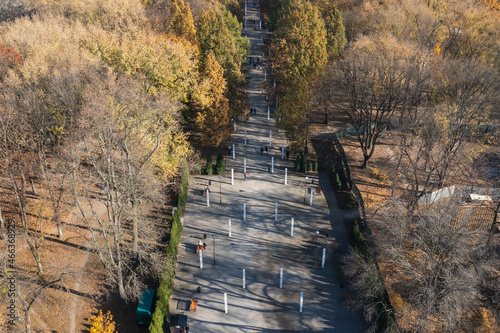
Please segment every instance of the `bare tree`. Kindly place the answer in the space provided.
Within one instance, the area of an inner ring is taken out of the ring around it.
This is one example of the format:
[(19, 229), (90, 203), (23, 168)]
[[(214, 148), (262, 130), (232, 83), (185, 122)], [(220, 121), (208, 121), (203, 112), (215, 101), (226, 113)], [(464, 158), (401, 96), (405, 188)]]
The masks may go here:
[(498, 100), (498, 75), (494, 70), (472, 61), (441, 61), (433, 66), (433, 72), (442, 74), (435, 76), (432, 83), (427, 91), (428, 101), (422, 100), (412, 108), (405, 108), (398, 120), (399, 152), (397, 168), (403, 183), (407, 185), (409, 191), (408, 204), (411, 214), (416, 207), (418, 200), (424, 195), (445, 185), (450, 176), (464, 171), (478, 149), (471, 149), (467, 144), (473, 139), (478, 137), (479, 126), (487, 120), (489, 110)]
[[(338, 98), (339, 93), (348, 100), (345, 104), (337, 103), (336, 108), (347, 116), (350, 123), (357, 132), (357, 136), (364, 158), (362, 167), (365, 168), (374, 151), (378, 138), (396, 111), (413, 106), (412, 104), (419, 100), (413, 97), (421, 95), (421, 90), (424, 86), (421, 81), (426, 77), (422, 73), (425, 69), (426, 59), (412, 44), (402, 44), (391, 37), (380, 37), (371, 39), (367, 37), (359, 40), (346, 55), (345, 59), (333, 68), (332, 76), (336, 90), (332, 93), (332, 98)], [(331, 81), (326, 84), (332, 85)]]
[(50, 288), (65, 288), (64, 277), (67, 273), (63, 271), (58, 276), (54, 278), (49, 281), (41, 280), (30, 280), (24, 281), (23, 285), (26, 289), (25, 290), (21, 287), (19, 283), (16, 287), (16, 294), (19, 301), (24, 312), (25, 316), (25, 325), (26, 333), (32, 333), (31, 318), (31, 313), (32, 307), (40, 298), (45, 289)]
[(160, 115), (168, 110), (169, 106), (155, 103), (152, 97), (131, 86), (129, 81), (111, 78), (88, 92), (87, 103), (84, 107), (80, 125), (81, 129), (75, 137), (74, 145), (71, 153), (73, 161), (73, 185), (76, 203), (82, 219), (87, 225), (90, 231), (90, 242), (97, 251), (101, 262), (110, 280), (117, 288), (123, 302), (137, 298), (143, 285), (143, 279), (151, 276), (159, 278), (166, 260), (157, 242), (162, 233), (155, 227), (158, 221), (150, 216), (152, 207), (159, 207), (163, 201), (163, 188), (159, 178), (154, 175), (155, 168), (151, 161), (157, 157), (156, 152), (161, 149), (160, 142), (166, 140), (165, 117)]
[[(404, 211), (401, 204), (391, 204), (381, 211), (379, 220), (384, 222), (377, 225), (386, 236), (378, 241), (379, 256), (389, 267), (385, 271), (387, 281), (391, 281), (390, 290), (400, 295), (405, 303), (410, 305), (406, 311), (398, 312), (397, 316), (405, 321), (415, 332), (442, 331), (451, 331), (461, 326), (464, 312), (473, 308), (478, 303), (480, 285), (486, 273), (494, 267), (491, 259), (491, 248), (485, 247), (487, 235), (478, 231), (461, 228), (454, 223), (458, 210), (458, 202), (453, 198), (448, 200), (420, 207), (416, 215), (411, 218)], [(462, 217), (472, 221), (473, 215)]]
[(28, 203), (26, 195), (26, 173), (33, 170), (32, 160), (33, 156), (31, 149), (33, 146), (29, 135), (23, 136), (20, 134), (26, 132), (23, 127), (19, 126), (25, 123), (21, 119), (0, 110), (0, 156), (5, 163), (15, 199), (13, 206), (17, 211), (25, 234), (27, 243), (29, 247), (37, 266), (39, 272), (42, 276), (44, 273), (39, 250), (43, 242), (42, 227), (37, 219), (34, 227), (30, 229), (27, 214), (27, 207)]

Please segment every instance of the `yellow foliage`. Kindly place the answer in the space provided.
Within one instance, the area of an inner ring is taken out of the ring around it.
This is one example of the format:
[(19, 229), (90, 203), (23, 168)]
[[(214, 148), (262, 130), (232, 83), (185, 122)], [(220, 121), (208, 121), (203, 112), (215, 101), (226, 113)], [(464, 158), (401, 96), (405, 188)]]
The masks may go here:
[(435, 53), (439, 56), (440, 55), (442, 50), (441, 48), (441, 44), (438, 42), (437, 44), (436, 42), (434, 49)]
[(41, 15), (60, 15), (73, 21), (78, 21), (86, 25), (94, 25), (109, 31), (129, 31), (145, 24), (146, 20), (145, 7), (139, 0), (87, 0), (83, 1), (77, 0), (25, 0), (31, 3), (33, 8)]
[(109, 311), (104, 315), (100, 309), (99, 312), (97, 316), (93, 316), (89, 319), (90, 325), (91, 323), (90, 333), (113, 333), (117, 332), (115, 329), (115, 322), (113, 321), (113, 317)]
[(371, 171), (373, 176), (377, 179), (380, 180), (385, 185), (388, 180), (388, 175), (382, 171), (378, 170), (377, 168), (373, 168)]

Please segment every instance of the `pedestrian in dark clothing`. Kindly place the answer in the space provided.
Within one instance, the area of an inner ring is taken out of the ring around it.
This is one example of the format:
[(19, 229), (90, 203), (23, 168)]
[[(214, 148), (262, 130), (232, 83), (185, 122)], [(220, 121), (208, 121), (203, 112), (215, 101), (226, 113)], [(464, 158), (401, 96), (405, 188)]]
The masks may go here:
[(255, 62), (253, 65), (254, 65), (254, 68), (258, 67), (257, 66)]
[(264, 148), (262, 147), (261, 146), (260, 151), (261, 155), (263, 155)]
[(289, 160), (290, 151), (288, 149), (286, 152), (286, 159)]

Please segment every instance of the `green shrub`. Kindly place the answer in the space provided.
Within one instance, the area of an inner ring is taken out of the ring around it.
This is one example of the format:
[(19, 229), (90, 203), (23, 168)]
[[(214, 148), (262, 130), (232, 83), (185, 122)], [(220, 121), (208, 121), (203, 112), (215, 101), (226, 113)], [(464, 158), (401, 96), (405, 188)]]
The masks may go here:
[(224, 157), (222, 154), (218, 154), (217, 156), (215, 169), (215, 173), (219, 175), (224, 173), (225, 171), (225, 166)]
[(333, 179), (333, 185), (334, 191), (340, 191), (342, 185), (340, 180), (339, 175), (336, 170), (334, 164), (331, 168), (331, 176)]
[(342, 188), (342, 184), (340, 180), (339, 175), (337, 172), (335, 175), (335, 183), (334, 181), (335, 186), (335, 190), (340, 191)]
[(181, 178), (181, 188), (180, 190), (178, 202), (181, 207), (186, 205), (188, 192), (189, 184), (189, 172), (187, 168), (186, 167)]
[(351, 240), (352, 242), (354, 247), (360, 250), (360, 251), (366, 258), (370, 258), (370, 253), (368, 245), (364, 236), (361, 231), (359, 227), (359, 224), (357, 220), (354, 220), (351, 233)]
[(199, 156), (197, 154), (194, 158), (194, 161), (193, 174), (202, 174), (203, 170), (202, 165), (202, 163)]
[(296, 157), (295, 163), (294, 170), (298, 172), (300, 171), (300, 165), (301, 155), (299, 152), (296, 156)]
[(205, 168), (205, 172), (207, 175), (211, 175), (213, 172), (212, 156), (210, 154), (208, 155), (207, 156), (207, 163)]
[(303, 152), (302, 155), (300, 163), (300, 170), (301, 172), (305, 172), (306, 170), (306, 160), (305, 155)]
[(318, 171), (318, 163), (316, 160), (313, 164), (313, 171)]
[(307, 164), (307, 171), (313, 171), (313, 162), (311, 161), (310, 160)]
[(149, 327), (149, 333), (164, 333), (165, 319), (168, 317), (170, 304), (170, 299), (172, 294), (175, 275), (175, 265), (178, 252), (178, 247), (180, 240), (180, 236), (183, 228), (181, 222), (182, 206), (185, 205), (185, 199), (188, 191), (189, 181), (189, 173), (187, 169), (185, 169), (182, 176), (181, 183), (181, 188), (178, 206), (173, 216), (170, 237), (168, 244), (165, 249), (165, 253), (169, 259), (167, 266), (164, 270), (163, 276), (157, 291), (157, 298), (155, 311), (152, 316), (152, 321)]
[(157, 307), (153, 313), (151, 323), (149, 327), (149, 332), (152, 333), (163, 333), (164, 313), (160, 310)]

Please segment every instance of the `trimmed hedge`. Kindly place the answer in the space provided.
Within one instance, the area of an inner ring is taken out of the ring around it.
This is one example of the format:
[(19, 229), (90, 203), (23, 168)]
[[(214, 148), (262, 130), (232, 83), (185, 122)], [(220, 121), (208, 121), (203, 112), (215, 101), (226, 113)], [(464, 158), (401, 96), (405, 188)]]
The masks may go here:
[(331, 176), (333, 180), (332, 184), (333, 186), (334, 191), (340, 191), (342, 188), (342, 184), (338, 173), (336, 170), (335, 166), (333, 165), (331, 168)]
[(166, 255), (169, 258), (168, 263), (157, 291), (157, 296), (156, 307), (152, 317), (152, 321), (149, 327), (149, 333), (163, 333), (166, 328), (166, 320), (168, 316), (170, 308), (170, 300), (172, 293), (175, 276), (175, 268), (178, 251), (178, 246), (180, 242), (180, 236), (183, 228), (181, 221), (182, 207), (185, 206), (188, 191), (189, 181), (189, 173), (187, 169), (182, 173), (181, 186), (181, 190), (179, 196), (179, 202), (172, 220), (170, 239), (165, 249)]
[(300, 168), (301, 173), (302, 172), (306, 171), (307, 162), (306, 161), (305, 155), (303, 152), (302, 155), (299, 168)]
[(186, 168), (182, 174), (181, 179), (181, 186), (179, 195), (178, 200), (178, 206), (182, 207), (186, 205), (189, 185), (189, 170)]
[(219, 175), (224, 173), (225, 171), (225, 166), (224, 157), (222, 154), (218, 154), (217, 157), (216, 162), (215, 173)]
[(294, 169), (296, 172), (300, 172), (300, 167), (301, 155), (299, 152), (296, 157), (294, 168)]
[(367, 258), (371, 258), (371, 255), (369, 247), (364, 236), (361, 231), (359, 227), (359, 224), (357, 220), (354, 220), (353, 225), (350, 231), (350, 236), (353, 247), (359, 249), (362, 254)]
[(207, 163), (205, 167), (205, 174), (209, 175), (213, 173), (213, 166), (212, 161), (212, 157), (209, 153), (209, 155), (207, 155), (207, 160), (206, 158)]

